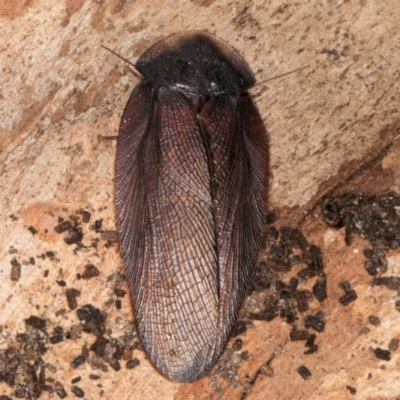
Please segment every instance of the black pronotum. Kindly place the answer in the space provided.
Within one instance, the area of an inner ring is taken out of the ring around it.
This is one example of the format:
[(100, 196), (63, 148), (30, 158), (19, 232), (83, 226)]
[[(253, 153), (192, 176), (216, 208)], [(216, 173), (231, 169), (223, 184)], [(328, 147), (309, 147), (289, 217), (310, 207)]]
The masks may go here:
[(143, 78), (134, 89), (125, 108), (120, 125), (117, 148), (116, 183), (116, 203), (120, 244), (139, 337), (149, 359), (158, 371), (169, 379), (182, 382), (190, 382), (200, 378), (215, 364), (224, 349), (246, 292), (261, 244), (266, 213), (268, 189), (269, 157), (267, 134), (261, 118), (247, 90), (255, 83), (254, 75), (245, 61), (233, 47), (206, 32), (189, 31), (172, 35), (154, 44), (138, 60), (135, 66)]

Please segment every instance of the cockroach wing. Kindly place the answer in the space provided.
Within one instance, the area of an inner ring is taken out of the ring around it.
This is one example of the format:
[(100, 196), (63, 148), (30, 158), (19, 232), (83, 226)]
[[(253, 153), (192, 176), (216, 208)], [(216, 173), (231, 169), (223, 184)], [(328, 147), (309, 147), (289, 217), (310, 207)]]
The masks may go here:
[(136, 324), (142, 345), (153, 365), (164, 375), (171, 379), (179, 381), (193, 381), (209, 369), (215, 341), (218, 316), (218, 272), (212, 201), (210, 190), (210, 177), (205, 146), (196, 114), (183, 94), (160, 87), (152, 92), (147, 85), (142, 83), (134, 90), (123, 115), (118, 139), (116, 189), (119, 238), (135, 315)]
[(266, 131), (259, 113), (248, 94), (244, 92), (241, 96), (223, 95), (214, 97), (205, 105), (200, 115), (201, 126), (206, 133), (210, 155), (211, 183), (217, 239), (219, 286), (219, 317), (216, 352), (219, 356), (225, 345), (249, 285), (253, 269), (256, 263), (263, 236), (263, 227), (266, 221), (268, 191), (269, 151)]

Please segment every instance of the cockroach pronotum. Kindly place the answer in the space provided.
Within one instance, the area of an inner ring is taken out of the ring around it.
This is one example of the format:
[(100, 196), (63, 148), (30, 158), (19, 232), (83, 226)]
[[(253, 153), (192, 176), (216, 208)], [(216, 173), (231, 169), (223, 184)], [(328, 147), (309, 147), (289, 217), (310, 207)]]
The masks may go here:
[(116, 171), (116, 203), (119, 239), (139, 338), (150, 361), (160, 373), (171, 380), (189, 382), (199, 379), (215, 364), (225, 347), (248, 287), (261, 244), (267, 211), (269, 152), (267, 134), (259, 113), (247, 91), (256, 82), (251, 69), (238, 52), (225, 42), (205, 32), (190, 31), (172, 35), (154, 44), (136, 62), (135, 67), (143, 77), (131, 94), (122, 116), (118, 137)]

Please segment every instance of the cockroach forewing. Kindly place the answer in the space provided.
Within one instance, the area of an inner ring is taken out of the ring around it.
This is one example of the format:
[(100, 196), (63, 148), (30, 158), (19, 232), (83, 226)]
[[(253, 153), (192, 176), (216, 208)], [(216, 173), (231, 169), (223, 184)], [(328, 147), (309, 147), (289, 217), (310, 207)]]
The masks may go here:
[(249, 95), (245, 93), (241, 96), (223, 95), (212, 98), (203, 109), (200, 116), (203, 129), (206, 133), (211, 161), (212, 191), (215, 206), (214, 210), (218, 246), (219, 290), (220, 294), (219, 317), (219, 336), (221, 340), (219, 351), (223, 350), (225, 343), (234, 323), (250, 282), (253, 268), (256, 263), (263, 235), (263, 228), (266, 218), (267, 207), (266, 203), (268, 182), (268, 145), (266, 132), (260, 116)]
[[(208, 161), (206, 150), (196, 114), (183, 94), (163, 88), (158, 89), (153, 97), (139, 84), (131, 98), (122, 118), (118, 151), (116, 187), (119, 237), (138, 331), (142, 344), (152, 363), (161, 373), (171, 379), (181, 381), (193, 381), (203, 374), (212, 366), (218, 316), (218, 268)], [(129, 114), (135, 104), (135, 120)]]
[(152, 106), (154, 94), (154, 90), (149, 83), (139, 83), (132, 92), (124, 111), (121, 121), (118, 138), (117, 147), (116, 172), (116, 205), (118, 225), (118, 233), (121, 250), (127, 272), (129, 289), (131, 293), (136, 289), (131, 282), (135, 282), (136, 287), (140, 286), (143, 276), (143, 271), (136, 265), (143, 265), (146, 257), (146, 250), (144, 238), (142, 234), (145, 228), (146, 221), (143, 217), (145, 213), (145, 183), (143, 173), (143, 168), (145, 156), (145, 145), (148, 134), (148, 124), (152, 114)]

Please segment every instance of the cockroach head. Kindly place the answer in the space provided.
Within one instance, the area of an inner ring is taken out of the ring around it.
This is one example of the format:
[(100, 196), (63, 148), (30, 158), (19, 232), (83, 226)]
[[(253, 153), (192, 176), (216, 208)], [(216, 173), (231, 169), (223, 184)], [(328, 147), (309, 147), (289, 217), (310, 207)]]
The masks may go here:
[(254, 85), (255, 79), (251, 69), (241, 55), (232, 47), (223, 41), (205, 32), (193, 31), (187, 31), (172, 35), (156, 43), (143, 54), (136, 63), (136, 68), (144, 77), (147, 81), (173, 89), (193, 94), (208, 96), (214, 96), (220, 94), (240, 94)]

